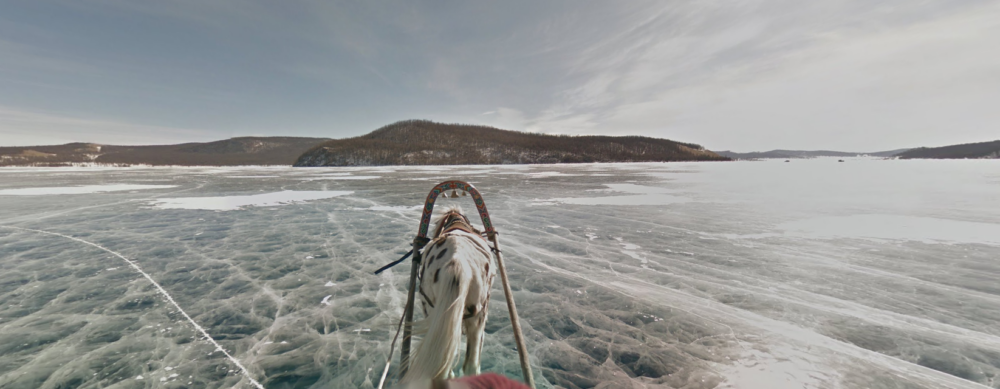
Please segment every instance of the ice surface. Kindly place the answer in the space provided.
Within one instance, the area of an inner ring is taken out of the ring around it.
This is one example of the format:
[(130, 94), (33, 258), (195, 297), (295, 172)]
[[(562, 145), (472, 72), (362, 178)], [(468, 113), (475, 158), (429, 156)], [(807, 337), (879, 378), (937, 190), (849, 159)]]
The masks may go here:
[[(463, 171), (484, 195), (500, 235), (535, 373), (540, 388), (949, 388), (1000, 387), (1000, 247), (995, 238), (1000, 219), (1000, 167), (993, 161), (905, 161), (816, 159), (776, 162), (551, 165), (506, 167), (254, 168), (0, 169), (0, 190), (98, 185), (108, 182), (173, 187), (57, 196), (5, 196), (0, 203), (0, 225), (50, 231), (94, 243), (130, 259), (160, 285), (218, 346), (203, 335), (143, 276), (109, 252), (66, 238), (0, 227), (0, 388), (253, 387), (238, 366), (218, 350), (225, 350), (267, 388), (372, 388), (380, 373), (405, 299), (408, 262), (376, 276), (371, 271), (405, 254), (416, 231), (422, 201), (435, 181), (464, 178)], [(500, 284), (496, 282), (483, 354), (483, 370), (521, 376)], [(150, 207), (159, 200), (188, 198), (226, 203), (194, 209)], [(438, 207), (458, 204), (473, 210), (470, 198), (438, 199)], [(300, 180), (335, 175), (380, 177), (363, 180)], [(292, 199), (288, 193), (325, 193)]]

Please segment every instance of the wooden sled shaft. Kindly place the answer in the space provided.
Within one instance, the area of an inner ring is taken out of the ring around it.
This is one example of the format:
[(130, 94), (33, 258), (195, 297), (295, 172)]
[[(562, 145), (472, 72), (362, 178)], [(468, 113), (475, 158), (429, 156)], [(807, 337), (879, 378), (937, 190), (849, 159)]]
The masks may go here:
[(413, 321), (413, 314), (418, 267), (420, 266), (422, 244), (418, 246), (415, 239), (414, 246), (414, 254), (412, 259), (407, 300), (404, 310), (403, 329), (403, 338), (401, 348), (399, 377), (403, 377), (406, 373), (408, 369), (412, 337), (411, 330), (411, 324)]
[(526, 384), (533, 389), (535, 388), (534, 380), (528, 357), (527, 349), (524, 340), (521, 327), (519, 323), (519, 319), (509, 281), (499, 245), (497, 235), (495, 232), (488, 235), (493, 242), (496, 254), (497, 265), (501, 279), (516, 344), (523, 376)]

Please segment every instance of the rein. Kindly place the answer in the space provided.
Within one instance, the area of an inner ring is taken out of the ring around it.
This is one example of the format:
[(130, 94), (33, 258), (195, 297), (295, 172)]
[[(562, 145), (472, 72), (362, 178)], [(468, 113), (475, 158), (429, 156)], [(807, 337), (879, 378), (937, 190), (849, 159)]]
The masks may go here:
[(388, 264), (380, 268), (373, 273), (377, 275), (386, 270), (397, 265), (402, 262), (413, 254), (414, 249), (410, 249), (404, 256), (399, 259)]
[[(457, 230), (463, 231), (473, 235), (483, 237), (483, 234), (478, 232), (471, 226), (471, 222), (463, 215), (458, 213), (454, 213), (450, 215), (460, 216), (460, 218), (452, 217), (443, 227), (441, 233), (437, 236), (440, 236), (452, 231)], [(412, 255), (414, 250), (411, 249), (399, 259), (389, 263), (378, 269), (374, 273), (376, 275), (403, 262)]]

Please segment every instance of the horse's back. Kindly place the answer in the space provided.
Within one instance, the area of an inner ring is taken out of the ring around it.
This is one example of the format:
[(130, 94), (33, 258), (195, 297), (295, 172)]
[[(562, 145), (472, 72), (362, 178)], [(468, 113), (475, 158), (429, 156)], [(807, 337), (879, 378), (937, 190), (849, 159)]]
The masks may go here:
[(429, 299), (428, 303), (433, 305), (441, 294), (442, 289), (457, 284), (460, 277), (469, 279), (469, 293), (466, 299), (466, 305), (481, 303), (483, 299), (488, 298), (495, 272), (489, 247), (481, 237), (462, 231), (455, 231), (446, 233), (429, 245), (423, 255), (421, 278), (422, 298)]

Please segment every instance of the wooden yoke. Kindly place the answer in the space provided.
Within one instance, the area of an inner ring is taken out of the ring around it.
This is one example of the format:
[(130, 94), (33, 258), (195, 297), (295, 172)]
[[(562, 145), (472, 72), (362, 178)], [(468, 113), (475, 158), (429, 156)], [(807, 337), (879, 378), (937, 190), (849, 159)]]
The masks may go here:
[(419, 238), (427, 238), (427, 236), (435, 202), (438, 196), (448, 190), (459, 190), (468, 192), (473, 199), (483, 223), (486, 234), (495, 233), (488, 211), (480, 193), (474, 186), (463, 181), (446, 181), (437, 185), (431, 190), (426, 199), (417, 236)]
[(472, 185), (463, 181), (446, 181), (435, 186), (430, 192), (426, 198), (418, 233), (413, 242), (414, 253), (411, 268), (407, 302), (404, 309), (404, 333), (401, 353), (400, 376), (404, 375), (408, 368), (411, 344), (411, 333), (410, 326), (412, 322), (415, 296), (417, 272), (421, 259), (421, 250), (429, 241), (427, 235), (435, 202), (438, 196), (448, 190), (454, 191), (458, 190), (468, 192), (474, 201), (488, 238), (492, 242), (507, 304), (523, 375), (526, 385), (535, 389), (535, 385), (521, 328), (508, 277), (498, 241), (498, 234), (491, 221), (484, 201), (479, 191)]

